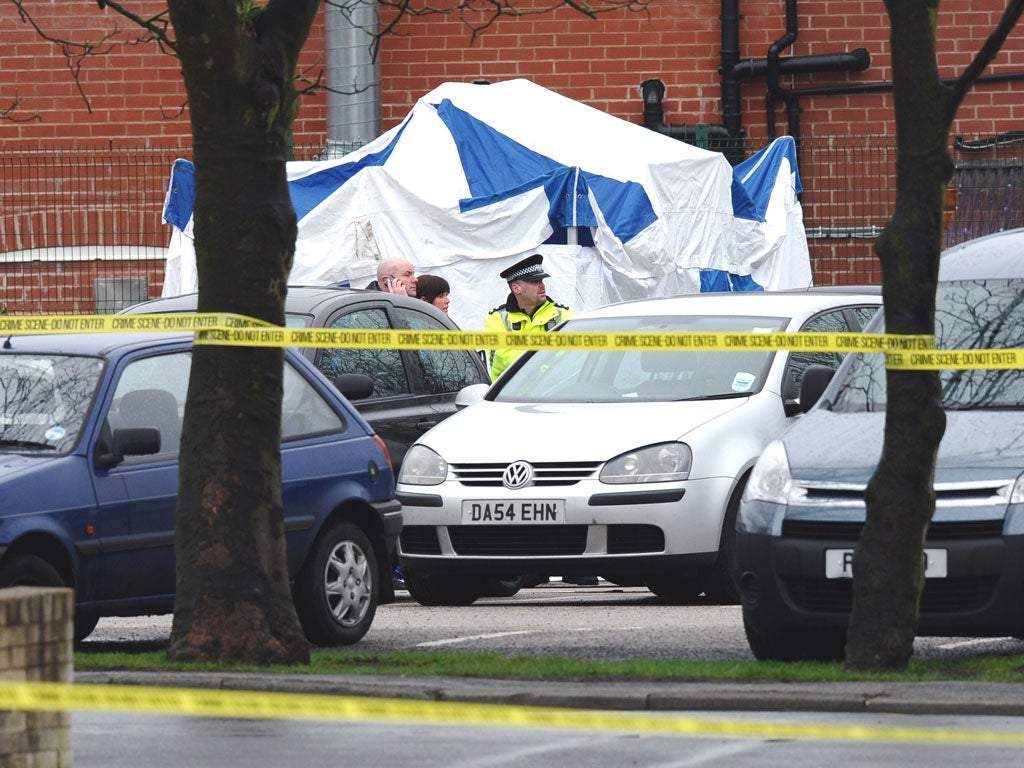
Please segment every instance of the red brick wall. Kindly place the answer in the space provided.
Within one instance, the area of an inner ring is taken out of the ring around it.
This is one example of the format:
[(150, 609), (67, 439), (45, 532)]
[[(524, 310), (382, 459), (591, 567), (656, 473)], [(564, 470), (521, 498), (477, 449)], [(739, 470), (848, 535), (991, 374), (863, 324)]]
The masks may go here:
[(92, 260), (0, 263), (0, 313), (19, 314), (53, 313), (80, 314), (95, 314), (98, 310), (94, 283), (97, 278), (117, 279), (144, 277), (148, 283), (148, 296), (152, 298), (161, 296), (164, 273), (164, 260), (129, 260)]
[[(472, 40), (468, 23), (479, 23), (482, 17), (430, 16), (403, 21), (385, 41), (381, 52), (384, 128), (397, 124), (423, 93), (448, 80), (528, 78), (566, 95), (636, 123), (643, 118), (638, 84), (653, 77), (666, 84), (665, 121), (671, 123), (721, 123), (720, 45), (721, 29), (719, 2), (681, 3), (676, 0), (652, 0), (646, 13), (613, 12), (591, 19), (567, 8), (542, 14), (500, 19)], [(0, 3), (0, 34), (6, 42), (0, 72), (0, 110), (19, 104), (0, 125), (0, 140), (58, 144), (69, 140), (158, 144), (189, 142), (188, 114), (178, 64), (151, 44), (138, 44), (139, 32), (110, 10), (101, 11), (94, 0), (24, 0), (41, 27), (56, 37), (94, 41), (110, 34), (108, 53), (81, 60), (81, 86), (89, 101), (88, 108), (55, 45), (40, 39), (32, 27), (19, 19), (13, 4)], [(881, 2), (858, 0), (798, 0), (798, 39), (782, 56), (829, 54), (865, 47), (871, 53), (871, 68), (861, 73), (826, 73), (785, 78), (782, 86), (800, 88), (890, 81), (888, 20)], [(801, 98), (801, 125), (804, 135), (892, 133), (890, 96), (875, 93), (845, 96), (818, 96)], [(967, 64), (1001, 15), (1003, 0), (943, 0), (938, 17), (938, 66), (942, 76), (955, 76)], [(962, 107), (953, 133), (991, 132), (1011, 129), (1024, 115), (1020, 82), (979, 86)], [(782, 0), (740, 2), (740, 59), (764, 59), (771, 44), (785, 33), (785, 6)], [(325, 97), (305, 97), (295, 125), (296, 143), (321, 143), (325, 130)], [(752, 137), (766, 136), (764, 78), (743, 83), (743, 125)], [(990, 72), (1024, 72), (1024, 27), (1012, 34)], [(326, 65), (323, 20), (314, 27), (299, 68), (313, 76)], [(138, 7), (143, 16), (164, 7), (160, 0), (144, 0)], [(777, 132), (786, 133), (786, 118), (780, 103), (776, 113)]]
[[(144, 32), (111, 10), (101, 10), (95, 0), (23, 0), (39, 27), (52, 37), (83, 42), (99, 42), (104, 53), (79, 59), (79, 89), (58, 46), (42, 39), (30, 25), (21, 21), (13, 4), (0, 2), (0, 35), (5, 47), (0, 59), (0, 111), (9, 110), (8, 119), (0, 120), (0, 140), (7, 149), (14, 145), (62, 146), (71, 142), (128, 146), (161, 146), (190, 145), (191, 135), (187, 102), (177, 59), (161, 52), (154, 43), (139, 42)], [(306, 99), (294, 127), (297, 143), (324, 143), (325, 98), (322, 94)], [(300, 71), (320, 71), (325, 65), (322, 18), (314, 29), (299, 65)], [(141, 16), (154, 15), (167, 5), (159, 0), (144, 0), (127, 6)]]
[[(471, 29), (482, 17), (432, 16), (403, 21), (383, 43), (381, 54), (384, 129), (399, 123), (420, 96), (445, 81), (528, 79), (635, 123), (642, 122), (641, 81), (656, 77), (665, 83), (664, 121), (673, 124), (722, 124), (720, 64), (721, 4), (653, 0), (644, 13), (613, 12), (591, 20), (570, 9), (497, 21), (472, 39)], [(40, 145), (188, 146), (191, 137), (178, 63), (151, 44), (138, 44), (139, 32), (110, 10), (100, 11), (95, 0), (23, 0), (41, 26), (56, 37), (95, 40), (110, 33), (108, 53), (81, 61), (81, 88), (89, 100), (88, 108), (56, 46), (41, 40), (10, 3), (0, 2), (0, 34), (5, 44), (0, 69), (0, 112), (9, 110), (0, 123), (0, 148)], [(782, 78), (782, 87), (799, 89), (878, 84), (891, 81), (888, 20), (880, 0), (798, 0), (798, 36), (782, 56), (834, 54), (864, 47), (871, 53), (871, 67), (863, 72), (805, 74)], [(819, 197), (804, 202), (808, 227), (850, 219), (851, 225), (885, 223), (892, 194), (891, 164), (871, 169), (875, 207), (868, 213), (848, 201), (850, 177), (867, 175), (865, 169), (801, 158), (803, 182)], [(800, 133), (806, 140), (826, 142), (830, 136), (892, 136), (890, 92), (801, 96)], [(1001, 15), (1004, 0), (943, 0), (938, 15), (938, 70), (943, 77), (954, 77), (968, 64)], [(968, 96), (952, 128), (953, 135), (991, 134), (1024, 128), (1024, 80), (981, 84)], [(841, 241), (811, 241), (812, 260), (818, 282), (845, 282), (876, 277), (870, 237)], [(784, 0), (740, 0), (740, 59), (764, 59), (771, 44), (786, 32)], [(742, 125), (756, 147), (768, 137), (764, 77), (742, 83)], [(323, 145), (326, 131), (326, 98), (323, 94), (304, 99), (294, 127), (296, 145)], [(1024, 74), (1024, 24), (1009, 39), (987, 74)], [(326, 66), (323, 20), (314, 26), (299, 68), (312, 78)], [(776, 133), (788, 133), (787, 116), (780, 102), (774, 112)], [(161, 0), (141, 0), (137, 11), (144, 15), (164, 7)]]
[[(721, 124), (721, 87), (719, 73), (721, 41), (720, 3), (680, 3), (673, 0), (654, 0), (645, 14), (613, 13), (591, 20), (565, 8), (542, 16), (498, 20), (469, 45), (468, 27), (455, 17), (429, 17), (403, 22), (384, 46), (385, 119), (389, 125), (399, 121), (419, 95), (447, 80), (530, 78), (545, 86), (633, 122), (642, 122), (639, 83), (651, 77), (666, 83), (665, 122)], [(866, 72), (799, 75), (783, 79), (783, 87), (803, 88), (891, 81), (888, 20), (882, 3), (859, 0), (798, 0), (798, 39), (781, 55), (821, 55), (867, 48), (872, 64)], [(890, 95), (878, 93), (801, 98), (803, 135), (892, 134)], [(968, 63), (1002, 15), (1003, 0), (943, 0), (938, 17), (938, 67), (943, 77), (956, 76)], [(979, 86), (962, 107), (953, 132), (1000, 131), (1024, 116), (1023, 83)], [(740, 59), (764, 59), (771, 44), (785, 33), (785, 5), (781, 0), (754, 2), (740, 2)], [(762, 77), (743, 83), (743, 124), (752, 137), (766, 137), (765, 82)], [(1024, 72), (1024, 26), (1011, 35), (990, 72)], [(775, 116), (779, 133), (786, 133), (786, 118), (780, 103)]]

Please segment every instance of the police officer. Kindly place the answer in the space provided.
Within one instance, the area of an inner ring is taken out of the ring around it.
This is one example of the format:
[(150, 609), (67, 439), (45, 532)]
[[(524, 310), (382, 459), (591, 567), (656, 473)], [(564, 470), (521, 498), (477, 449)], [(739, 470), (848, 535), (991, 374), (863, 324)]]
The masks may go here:
[[(495, 308), (484, 318), (484, 331), (489, 332), (515, 331), (534, 333), (544, 333), (575, 314), (566, 306), (548, 299), (543, 279), (550, 276), (542, 267), (543, 255), (533, 254), (501, 272), (500, 276), (508, 282), (510, 291), (505, 304)], [(493, 381), (524, 351), (519, 349), (497, 349), (490, 352), (490, 374)]]

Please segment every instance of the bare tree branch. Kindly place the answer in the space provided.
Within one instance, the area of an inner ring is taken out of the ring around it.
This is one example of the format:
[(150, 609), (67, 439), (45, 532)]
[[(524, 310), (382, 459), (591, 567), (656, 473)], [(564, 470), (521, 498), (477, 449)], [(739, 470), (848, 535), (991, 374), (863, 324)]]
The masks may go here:
[(0, 121), (5, 120), (10, 122), (21, 123), (36, 121), (41, 121), (41, 116), (37, 113), (23, 117), (18, 116), (16, 112), (22, 101), (21, 97), (16, 95), (14, 101), (5, 108), (0, 109)]
[(177, 119), (183, 115), (188, 106), (187, 100), (184, 100), (174, 111), (168, 110), (161, 106), (161, 115), (163, 119)]
[(122, 32), (116, 25), (112, 30), (104, 34), (97, 40), (75, 40), (58, 37), (42, 29), (25, 6), (24, 0), (8, 0), (16, 8), (21, 19), (32, 27), (41, 39), (48, 41), (59, 48), (76, 87), (89, 113), (92, 113), (91, 102), (83, 88), (80, 79), (80, 72), (83, 64), (89, 57), (105, 55), (114, 47), (111, 41)]
[(101, 8), (109, 8), (149, 32), (152, 37), (140, 39), (136, 42), (145, 42), (156, 41), (165, 52), (176, 51), (176, 41), (172, 38), (169, 11), (165, 8), (155, 15), (150, 17), (142, 17), (126, 8), (121, 3), (108, 0), (98, 0)]
[(373, 5), (388, 9), (389, 20), (373, 30), (360, 27), (374, 39), (371, 48), (374, 59), (378, 53), (381, 40), (389, 34), (395, 34), (396, 29), (404, 19), (435, 15), (456, 16), (470, 32), (470, 43), (475, 42), (478, 35), (504, 17), (519, 18), (527, 16), (548, 14), (561, 7), (567, 7), (593, 19), (600, 14), (618, 11), (645, 12), (652, 0), (599, 0), (593, 3), (582, 0), (548, 0), (544, 2), (519, 2), (515, 0), (444, 0), (434, 3), (414, 3), (410, 0), (325, 0), (325, 4), (337, 7), (348, 20), (352, 20), (352, 9), (360, 6)]
[[(457, 16), (468, 30), (471, 45), (479, 35), (503, 17), (518, 18), (547, 14), (564, 6), (593, 19), (600, 14), (618, 11), (645, 12), (652, 0), (545, 0), (438, 0), (432, 3), (415, 3), (411, 0), (324, 0), (325, 4), (337, 8), (348, 22), (369, 35), (371, 55), (376, 60), (382, 40), (387, 36), (396, 33), (397, 28), (404, 19), (434, 15)], [(123, 32), (118, 26), (95, 41), (63, 39), (47, 33), (38, 25), (25, 5), (28, 0), (8, 0), (18, 11), (23, 21), (30, 24), (41, 37), (60, 48), (77, 89), (90, 113), (91, 103), (80, 82), (79, 75), (83, 63), (90, 57), (104, 54), (113, 47), (112, 40)], [(130, 21), (146, 33), (125, 41), (124, 45), (157, 44), (165, 54), (178, 56), (178, 47), (167, 6), (152, 16), (142, 16), (128, 8), (122, 0), (97, 0), (100, 10), (109, 10)], [(371, 87), (353, 84), (349, 89), (325, 85), (322, 64), (317, 64), (296, 75), (296, 90), (301, 95), (310, 95), (322, 90), (349, 96), (360, 93)], [(267, 23), (264, 12), (267, 6), (258, 5), (258, 0), (236, 0), (238, 15), (253, 24)], [(354, 11), (369, 6), (388, 9), (388, 21), (372, 29), (360, 24)], [(166, 118), (178, 118), (187, 106), (185, 102), (177, 110), (160, 112)], [(276, 24), (286, 6), (272, 10), (270, 20)], [(13, 119), (3, 112), (4, 119)]]
[(947, 104), (948, 115), (951, 120), (959, 106), (978, 78), (1001, 49), (1006, 39), (1017, 23), (1024, 9), (1024, 0), (1009, 0), (999, 24), (990, 35), (971, 63), (954, 83), (950, 92)]

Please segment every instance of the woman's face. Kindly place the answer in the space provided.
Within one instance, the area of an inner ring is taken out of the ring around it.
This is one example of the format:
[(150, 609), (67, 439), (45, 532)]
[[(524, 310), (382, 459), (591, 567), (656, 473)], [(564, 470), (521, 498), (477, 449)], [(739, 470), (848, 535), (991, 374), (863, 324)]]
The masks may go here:
[(446, 291), (436, 296), (431, 303), (443, 312), (447, 314), (450, 302), (449, 295)]

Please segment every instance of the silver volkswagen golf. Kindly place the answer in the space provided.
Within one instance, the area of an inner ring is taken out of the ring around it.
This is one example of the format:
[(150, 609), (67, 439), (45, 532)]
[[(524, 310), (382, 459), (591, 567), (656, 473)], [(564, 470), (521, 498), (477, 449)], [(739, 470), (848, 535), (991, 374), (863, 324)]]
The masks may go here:
[[(410, 594), (424, 605), (466, 605), (486, 594), (495, 577), (598, 575), (619, 585), (644, 585), (658, 596), (673, 601), (689, 601), (701, 595), (720, 602), (735, 602), (735, 517), (746, 478), (761, 451), (800, 412), (797, 397), (803, 370), (811, 364), (838, 366), (841, 357), (833, 353), (693, 350), (571, 350), (539, 350), (522, 355), (480, 398), (421, 437), (408, 452), (397, 485), (406, 523), (400, 540), (400, 560)], [(698, 332), (859, 331), (882, 303), (878, 288), (693, 295), (625, 302), (580, 314), (560, 327), (564, 332)]]

